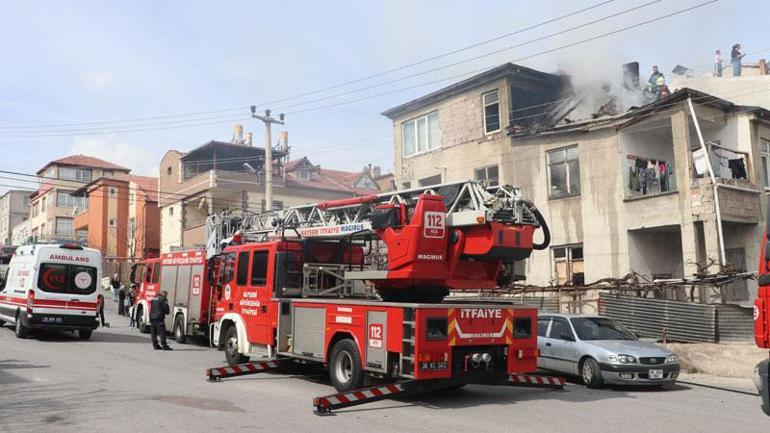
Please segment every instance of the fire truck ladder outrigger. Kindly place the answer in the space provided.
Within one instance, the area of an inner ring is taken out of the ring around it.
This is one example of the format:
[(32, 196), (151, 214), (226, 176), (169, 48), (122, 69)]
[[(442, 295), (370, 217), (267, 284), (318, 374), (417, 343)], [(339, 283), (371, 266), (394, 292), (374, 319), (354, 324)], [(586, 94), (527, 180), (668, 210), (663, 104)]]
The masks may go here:
[[(563, 387), (563, 378), (527, 375), (537, 369), (537, 310), (505, 302), (479, 301), (447, 296), (450, 292), (494, 290), (523, 274), (516, 267), (536, 249), (546, 249), (551, 239), (545, 220), (533, 203), (523, 198), (517, 186), (486, 187), (479, 181), (466, 181), (322, 202), (261, 214), (233, 210), (209, 216), (207, 223), (207, 267), (217, 302), (211, 306), (216, 322), (211, 324), (212, 343), (224, 350), (229, 366), (205, 370), (210, 381), (280, 369), (287, 361), (328, 365), (332, 383), (339, 393), (316, 398), (313, 403), (317, 414), (391, 397), (470, 384)], [(534, 234), (539, 227), (543, 232), (543, 241), (534, 242)], [(365, 377), (380, 385), (365, 387)], [(250, 356), (262, 357), (258, 362), (247, 362)]]

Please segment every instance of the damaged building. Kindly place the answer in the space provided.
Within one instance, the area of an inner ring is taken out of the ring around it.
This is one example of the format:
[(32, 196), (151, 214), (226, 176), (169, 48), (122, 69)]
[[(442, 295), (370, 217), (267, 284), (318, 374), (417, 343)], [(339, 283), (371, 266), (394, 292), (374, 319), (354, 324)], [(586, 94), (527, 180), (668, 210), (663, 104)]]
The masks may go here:
[[(581, 284), (609, 277), (620, 278), (635, 270), (645, 280), (689, 277), (713, 263), (741, 271), (756, 268), (770, 180), (770, 112), (761, 107), (740, 105), (687, 87), (661, 98), (632, 103), (633, 99), (611, 94), (589, 101), (570, 85), (569, 78), (507, 64), (382, 113), (393, 121), (395, 149), (395, 180), (402, 188), (473, 178), (493, 185), (504, 183), (521, 186), (524, 195), (535, 202), (550, 224), (552, 240), (550, 249), (534, 252), (526, 264), (527, 283), (539, 286)], [(756, 281), (741, 281), (716, 294), (713, 290), (671, 291), (665, 295), (672, 299), (692, 298), (701, 302), (751, 303), (756, 293)], [(596, 302), (572, 305), (573, 312), (596, 313)], [(520, 91), (543, 91), (539, 98)]]

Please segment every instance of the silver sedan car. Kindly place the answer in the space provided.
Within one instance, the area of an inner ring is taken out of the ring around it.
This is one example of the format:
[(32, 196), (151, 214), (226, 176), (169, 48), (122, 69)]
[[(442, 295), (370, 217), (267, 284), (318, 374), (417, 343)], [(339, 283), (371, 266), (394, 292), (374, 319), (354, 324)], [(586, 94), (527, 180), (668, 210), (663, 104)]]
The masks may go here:
[(538, 317), (538, 346), (540, 354), (538, 358), (538, 368), (564, 374), (580, 376), (589, 388), (599, 388), (605, 384), (650, 385), (673, 385), (677, 379), (680, 369), (678, 357), (672, 352), (659, 346), (639, 340), (619, 322), (609, 318), (598, 316), (555, 314), (543, 314)]

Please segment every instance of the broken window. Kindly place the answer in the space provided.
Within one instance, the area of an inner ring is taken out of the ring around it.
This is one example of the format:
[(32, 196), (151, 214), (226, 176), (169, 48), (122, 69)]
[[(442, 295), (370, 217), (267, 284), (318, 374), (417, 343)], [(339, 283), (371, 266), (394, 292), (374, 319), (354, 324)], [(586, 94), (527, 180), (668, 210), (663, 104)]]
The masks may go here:
[(558, 285), (570, 284), (577, 285), (583, 285), (585, 282), (584, 277), (583, 248), (582, 244), (577, 245), (552, 247), (553, 260), (554, 278)]
[(500, 107), (498, 90), (496, 90), (482, 94), (484, 114), (484, 133), (489, 134), (500, 130)]
[(549, 183), (549, 198), (559, 198), (576, 195), (580, 195), (580, 175), (578, 146), (575, 145), (558, 149), (547, 152), (547, 156)]
[(408, 156), (424, 152), (438, 148), (440, 145), (440, 131), (437, 112), (433, 112), (421, 117), (402, 123), (403, 152), (403, 156)]
[(479, 181), (483, 181), (488, 186), (497, 186), (499, 183), (498, 167), (496, 164), (492, 166), (483, 167), (475, 170), (475, 179)]

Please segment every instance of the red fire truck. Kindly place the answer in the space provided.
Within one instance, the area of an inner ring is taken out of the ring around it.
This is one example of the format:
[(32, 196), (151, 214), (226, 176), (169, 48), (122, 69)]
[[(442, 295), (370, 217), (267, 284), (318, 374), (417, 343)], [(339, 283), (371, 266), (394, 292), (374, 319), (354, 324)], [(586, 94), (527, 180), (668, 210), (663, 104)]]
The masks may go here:
[[(472, 383), (491, 384), (535, 383), (562, 386), (563, 380), (525, 375), (536, 370), (537, 353), (536, 310), (507, 303), (445, 296), (451, 292), (491, 290), (518, 273), (516, 265), (529, 256), (532, 250), (546, 248), (549, 241), (548, 229), (536, 206), (522, 198), (518, 189), (508, 186), (487, 190), (481, 183), (470, 181), (294, 207), (277, 215), (214, 215), (208, 220), (211, 265), (217, 269), (211, 281), (215, 310), (210, 332), (211, 343), (224, 351), (228, 366), (207, 370), (210, 380), (261, 372), (288, 362), (319, 363), (328, 366), (331, 382), (340, 394), (317, 398), (314, 403), (318, 413), (405, 393)], [(534, 243), (535, 229), (542, 228), (545, 241)], [(361, 388), (376, 381), (384, 385)]]
[(208, 282), (205, 252), (201, 250), (189, 250), (162, 254), (159, 258), (148, 259), (137, 265), (132, 270), (131, 281), (138, 287), (133, 313), (141, 332), (149, 332), (149, 312), (152, 299), (162, 290), (166, 290), (171, 311), (166, 318), (166, 328), (172, 331), (177, 342), (185, 343), (188, 336), (207, 335), (210, 321), (213, 317), (212, 312), (213, 305), (211, 299), (212, 289)]
[[(760, 262), (758, 276), (758, 295), (754, 304), (754, 329), (755, 341), (758, 347), (763, 348), (770, 349), (770, 208), (769, 211), (765, 234), (762, 239), (762, 246), (760, 256)], [(770, 415), (770, 384), (769, 371), (770, 359), (764, 359), (757, 367), (756, 376), (755, 380), (762, 399), (762, 408), (766, 415)]]

